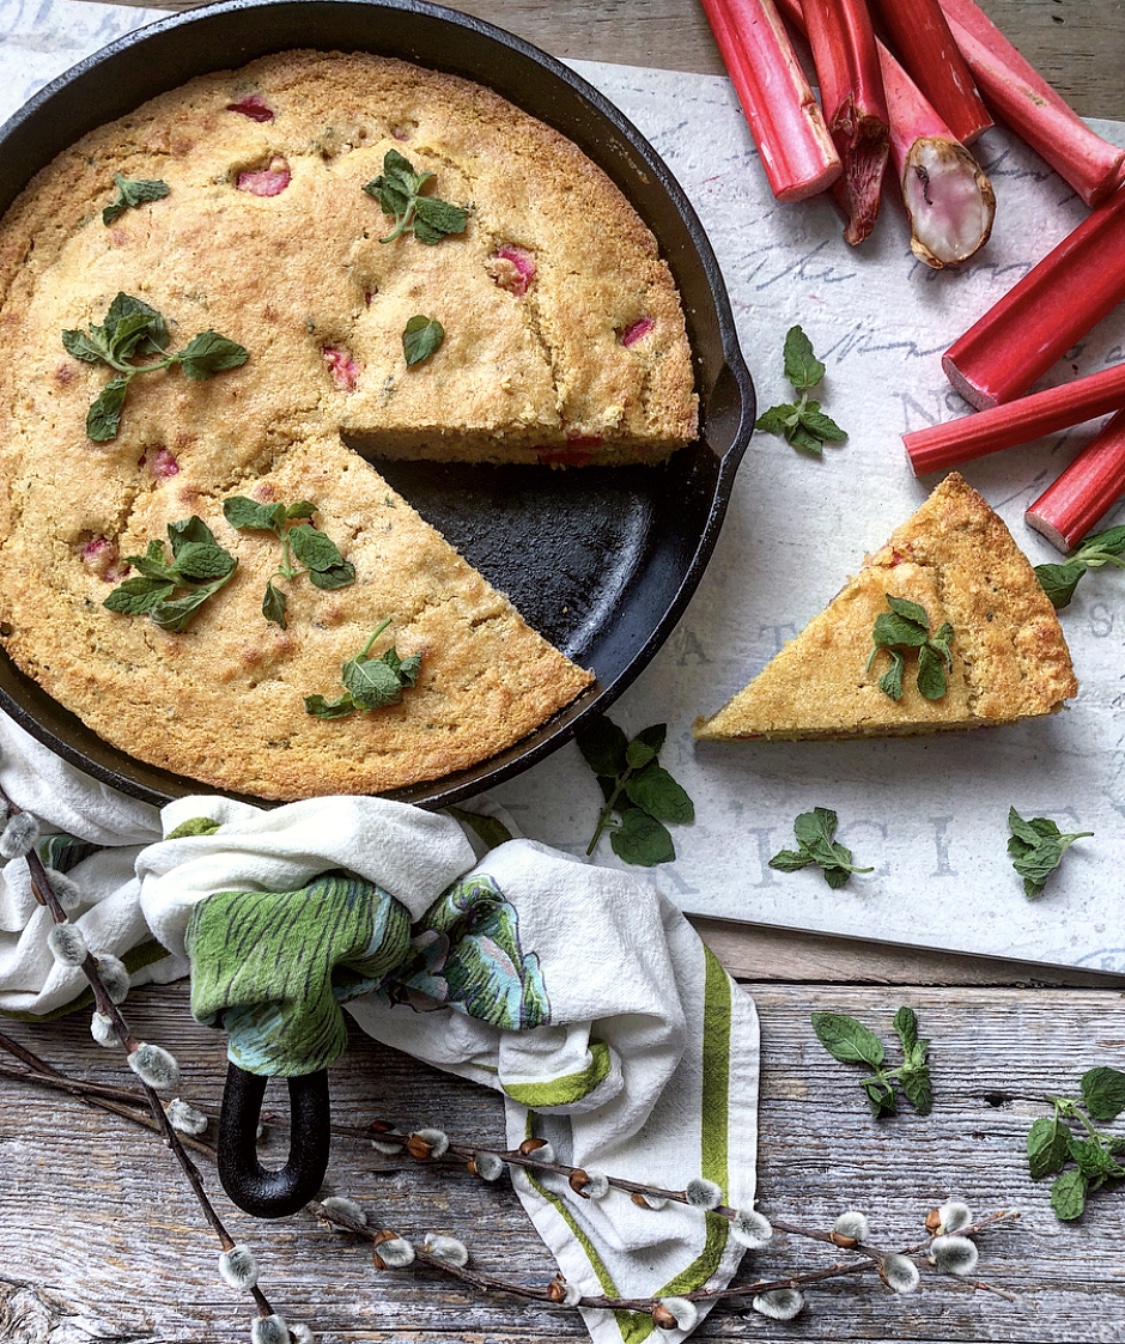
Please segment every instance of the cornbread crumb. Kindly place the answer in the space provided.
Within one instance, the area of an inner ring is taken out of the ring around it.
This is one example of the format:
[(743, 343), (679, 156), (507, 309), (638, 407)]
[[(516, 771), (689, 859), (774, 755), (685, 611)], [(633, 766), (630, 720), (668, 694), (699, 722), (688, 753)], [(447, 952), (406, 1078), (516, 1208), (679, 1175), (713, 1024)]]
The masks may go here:
[[(696, 720), (693, 736), (703, 740), (758, 738), (785, 740), (910, 735), (999, 724), (1055, 713), (1078, 689), (1057, 615), (1028, 562), (999, 517), (959, 474), (953, 472), (811, 623), (774, 658), (756, 678), (713, 716)], [(876, 618), (887, 610), (887, 593), (922, 605), (933, 633), (946, 621), (953, 625), (952, 664), (946, 693), (940, 700), (925, 700), (915, 685), (916, 655), (908, 656), (903, 696), (895, 702), (877, 685), (890, 664), (889, 655), (880, 653), (866, 672)]]

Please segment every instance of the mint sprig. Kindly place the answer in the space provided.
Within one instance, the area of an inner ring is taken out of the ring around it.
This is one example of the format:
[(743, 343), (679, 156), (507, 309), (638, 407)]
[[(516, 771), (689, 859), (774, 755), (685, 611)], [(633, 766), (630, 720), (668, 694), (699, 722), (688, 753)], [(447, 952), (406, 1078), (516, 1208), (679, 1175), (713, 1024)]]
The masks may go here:
[(217, 543), (209, 527), (195, 515), (188, 519), (168, 524), (167, 530), (172, 556), (168, 562), (164, 543), (151, 539), (144, 555), (126, 557), (126, 562), (137, 571), (111, 592), (102, 605), (111, 611), (127, 615), (148, 615), (163, 629), (177, 633), (185, 630), (203, 603), (226, 584), (236, 571), (237, 560)]
[(415, 315), (408, 320), (402, 335), (402, 344), (407, 367), (412, 366), (422, 362), (431, 357), (441, 345), (445, 337), (444, 327), (437, 319), (421, 315)]
[(1024, 820), (1014, 807), (1010, 807), (1008, 819), (1011, 835), (1007, 847), (1017, 874), (1023, 878), (1025, 895), (1032, 900), (1042, 895), (1048, 877), (1058, 867), (1067, 848), (1078, 839), (1092, 837), (1092, 832), (1062, 834), (1056, 822), (1040, 817)]
[(1078, 582), (1088, 570), (1108, 565), (1125, 569), (1125, 526), (1118, 526), (1089, 537), (1064, 562), (1039, 565), (1035, 567), (1036, 576), (1055, 609), (1062, 609), (1069, 605)]
[[(1030, 1175), (1038, 1181), (1054, 1175), (1049, 1202), (1059, 1221), (1073, 1221), (1083, 1214), (1088, 1196), (1105, 1185), (1125, 1180), (1125, 1167), (1116, 1160), (1125, 1150), (1125, 1135), (1106, 1134), (1095, 1129), (1090, 1120), (1112, 1121), (1125, 1110), (1125, 1073), (1103, 1065), (1086, 1071), (1080, 1081), (1081, 1098), (1048, 1096), (1053, 1108), (1053, 1116), (1037, 1119), (1028, 1132), (1026, 1146)], [(1073, 1132), (1072, 1120), (1081, 1126), (1080, 1135)]]
[(885, 1067), (886, 1050), (880, 1038), (854, 1018), (844, 1014), (821, 1012), (811, 1014), (812, 1025), (819, 1042), (839, 1062), (865, 1064), (872, 1072), (860, 1082), (874, 1118), (878, 1119), (897, 1114), (897, 1087), (901, 1090), (918, 1114), (924, 1116), (931, 1113), (933, 1100), (928, 1058), (929, 1039), (919, 1038), (916, 1014), (904, 1005), (896, 1012), (893, 1024), (903, 1055), (902, 1063), (892, 1068)]
[(267, 581), (261, 609), (266, 620), (287, 629), (287, 593), (273, 585), (276, 578), (291, 582), (305, 574), (314, 586), (323, 590), (333, 590), (351, 585), (355, 580), (355, 567), (343, 558), (334, 542), (310, 522), (317, 506), (304, 500), (288, 505), (283, 503), (263, 504), (247, 497), (233, 496), (223, 501), (223, 512), (228, 524), (240, 531), (259, 530), (272, 532), (282, 544), (282, 562)]
[[(165, 354), (170, 338), (162, 315), (139, 299), (119, 292), (112, 302), (102, 324), (90, 324), (86, 330), (64, 329), (61, 340), (68, 353), (86, 363), (107, 365), (119, 375), (108, 382), (89, 409), (86, 421), (86, 436), (98, 443), (116, 438), (128, 385), (137, 374), (169, 369), (179, 364), (193, 381), (205, 381), (222, 371), (241, 366), (249, 359), (247, 349), (210, 329), (197, 335), (179, 353)], [(147, 356), (157, 356), (140, 365), (131, 361)]]
[(432, 196), (422, 194), (423, 190), (436, 176), (430, 172), (417, 173), (407, 158), (391, 148), (385, 155), (381, 175), (364, 185), (363, 191), (376, 200), (384, 213), (395, 217), (395, 228), (379, 242), (388, 243), (411, 231), (419, 243), (436, 246), (446, 236), (463, 233), (467, 225), (468, 211)]
[(931, 636), (928, 615), (922, 606), (911, 601), (885, 594), (890, 611), (877, 616), (873, 631), (873, 645), (865, 670), (869, 671), (878, 653), (883, 649), (891, 655), (892, 665), (879, 681), (879, 687), (894, 701), (902, 698), (906, 658), (904, 650), (918, 649), (917, 684), (920, 695), (931, 701), (941, 699), (948, 689), (946, 671), (953, 667), (950, 645), (953, 637), (953, 628), (947, 621)]
[(389, 617), (379, 624), (356, 657), (342, 664), (341, 677), (346, 693), (331, 703), (322, 694), (305, 697), (306, 713), (322, 719), (336, 719), (360, 711), (372, 711), (401, 701), (403, 691), (416, 686), (423, 656), (418, 652), (402, 659), (394, 646), (377, 656), (371, 654), (371, 649), (378, 638), (392, 622)]
[(795, 448), (822, 456), (825, 442), (843, 442), (848, 436), (821, 408), (820, 402), (810, 399), (807, 393), (824, 379), (826, 366), (816, 358), (810, 340), (799, 325), (788, 329), (783, 352), (785, 376), (800, 396), (798, 402), (778, 404), (765, 411), (756, 422), (755, 429), (784, 436)]
[(130, 179), (116, 173), (112, 177), (117, 190), (117, 195), (114, 201), (103, 209), (102, 216), (103, 224), (108, 226), (126, 209), (169, 196), (170, 188), (163, 180)]
[(838, 824), (837, 812), (817, 806), (813, 811), (797, 815), (794, 825), (794, 833), (799, 846), (798, 850), (782, 850), (769, 860), (768, 866), (778, 871), (794, 873), (814, 863), (821, 868), (826, 883), (835, 890), (845, 885), (853, 873), (868, 873), (874, 869), (854, 866), (852, 852), (833, 838)]
[(603, 833), (609, 829), (611, 849), (626, 863), (648, 867), (676, 859), (675, 845), (665, 823), (684, 824), (694, 822), (694, 805), (686, 792), (657, 761), (666, 738), (666, 724), (651, 725), (630, 740), (621, 728), (603, 715), (590, 720), (575, 736), (580, 752), (596, 775), (605, 800), (586, 852), (592, 855)]

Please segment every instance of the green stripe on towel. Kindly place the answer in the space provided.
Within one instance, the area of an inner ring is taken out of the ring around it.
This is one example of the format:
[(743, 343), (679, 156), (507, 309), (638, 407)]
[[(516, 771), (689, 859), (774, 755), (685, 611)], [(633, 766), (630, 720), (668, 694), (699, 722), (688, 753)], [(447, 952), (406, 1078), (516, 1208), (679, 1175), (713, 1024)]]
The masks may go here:
[(608, 1045), (603, 1041), (591, 1038), (589, 1045), (590, 1060), (583, 1069), (562, 1077), (536, 1082), (503, 1084), (503, 1092), (513, 1100), (532, 1109), (541, 1109), (572, 1104), (589, 1095), (610, 1074), (612, 1063)]

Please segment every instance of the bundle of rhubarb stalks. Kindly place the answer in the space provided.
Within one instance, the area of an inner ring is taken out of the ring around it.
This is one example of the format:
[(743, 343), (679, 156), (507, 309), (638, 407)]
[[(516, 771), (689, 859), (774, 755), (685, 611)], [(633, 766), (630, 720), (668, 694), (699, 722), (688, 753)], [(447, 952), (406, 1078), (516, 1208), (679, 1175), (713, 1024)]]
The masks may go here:
[[(1125, 297), (1125, 151), (1096, 136), (971, 0), (701, 0), (743, 108), (772, 191), (779, 200), (794, 201), (830, 190), (844, 216), (844, 238), (859, 244), (874, 228), (884, 190), (902, 193), (915, 255), (937, 269), (964, 264), (988, 241), (996, 204), (991, 184), (967, 147), (997, 119), (1003, 121), (1073, 188), (1092, 213), (945, 353), (942, 366), (952, 385), (980, 414), (902, 436), (915, 474), (938, 472), (1114, 411), (1118, 412), (1049, 489), (1027, 509), (1027, 521), (1063, 551), (1072, 548), (1125, 494), (1125, 364), (1026, 397), (1022, 395)], [(821, 98), (819, 105), (793, 46), (792, 30), (807, 36)]]

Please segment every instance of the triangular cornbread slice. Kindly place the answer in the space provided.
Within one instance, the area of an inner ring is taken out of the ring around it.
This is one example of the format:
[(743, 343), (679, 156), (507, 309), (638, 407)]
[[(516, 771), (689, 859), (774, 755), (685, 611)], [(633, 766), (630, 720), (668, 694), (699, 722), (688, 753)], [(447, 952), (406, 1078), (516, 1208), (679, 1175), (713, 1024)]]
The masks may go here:
[[(961, 476), (953, 472), (816, 618), (742, 691), (710, 718), (696, 720), (694, 736), (706, 740), (749, 738), (800, 739), (903, 735), (998, 724), (1054, 713), (1078, 691), (1069, 653), (1056, 615), (1027, 560), (1001, 520)], [(881, 689), (878, 681), (891, 665), (890, 655), (881, 650), (867, 669), (876, 617), (888, 611), (887, 594), (922, 605), (934, 633), (947, 621), (953, 629), (948, 690), (939, 700), (925, 700), (916, 686), (917, 654), (908, 654), (903, 696), (897, 702)]]

